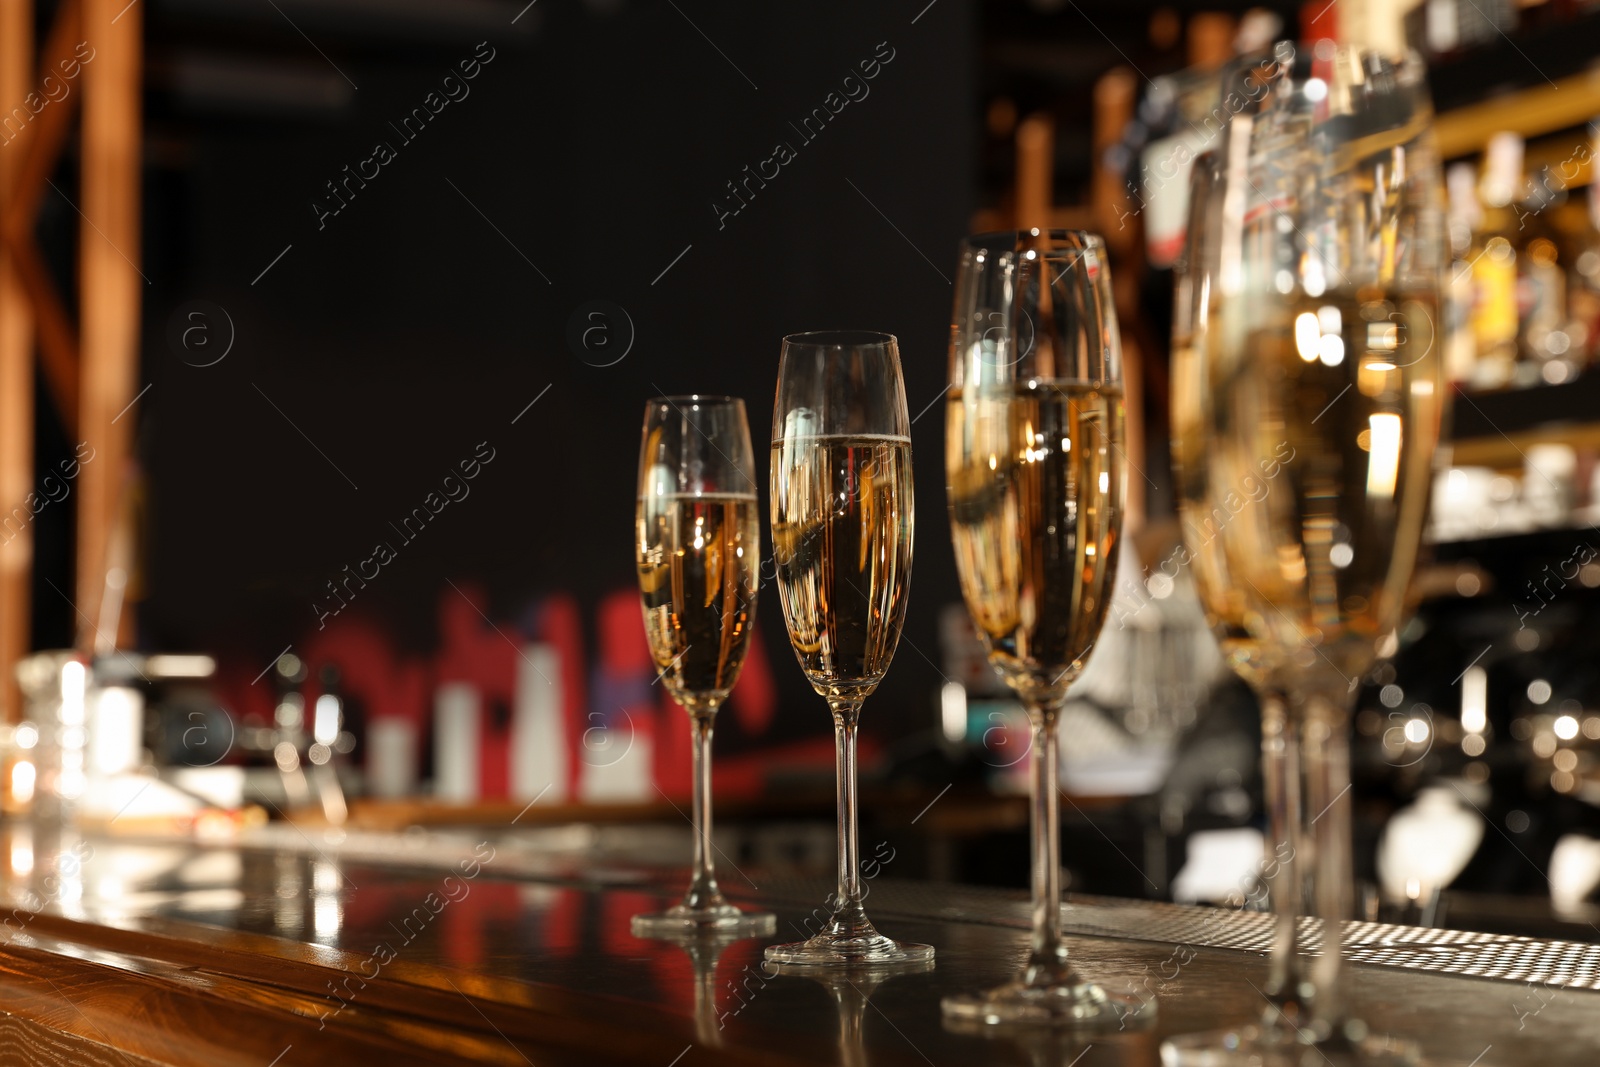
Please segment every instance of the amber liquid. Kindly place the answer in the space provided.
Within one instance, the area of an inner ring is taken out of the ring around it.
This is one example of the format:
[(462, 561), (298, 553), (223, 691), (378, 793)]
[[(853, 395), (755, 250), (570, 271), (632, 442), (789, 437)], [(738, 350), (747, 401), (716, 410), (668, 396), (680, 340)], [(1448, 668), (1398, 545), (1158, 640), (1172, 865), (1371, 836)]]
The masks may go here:
[(964, 598), (993, 664), (1025, 701), (1059, 703), (1101, 630), (1114, 582), (1124, 495), (1123, 400), (1120, 389), (1070, 382), (1035, 382), (1006, 391), (953, 389), (947, 407), (947, 469), (953, 542)]
[(1431, 484), (1431, 465), (1441, 414), (1440, 352), (1434, 325), (1438, 320), (1433, 296), (1362, 290), (1279, 302), (1236, 297), (1214, 300), (1204, 348), (1210, 396), (1196, 417), (1204, 457), (1185, 464), (1203, 468), (1201, 490), (1186, 490), (1186, 537), (1205, 539), (1225, 580), (1200, 583), (1209, 609), (1222, 618), (1235, 611), (1264, 647), (1312, 667), (1331, 666), (1348, 680), (1371, 666), (1377, 639), (1395, 626), (1415, 560)]
[(799, 436), (772, 444), (772, 528), (778, 588), (791, 642), (807, 677), (818, 693), (831, 700), (860, 701), (870, 694), (886, 672), (897, 645), (905, 613), (911, 568), (914, 513), (910, 440), (885, 436)]
[(637, 567), (647, 638), (664, 686), (680, 704), (691, 711), (713, 709), (722, 703), (737, 680), (747, 649), (756, 606), (760, 549), (756, 498), (752, 495), (661, 495), (642, 498), (637, 504)]

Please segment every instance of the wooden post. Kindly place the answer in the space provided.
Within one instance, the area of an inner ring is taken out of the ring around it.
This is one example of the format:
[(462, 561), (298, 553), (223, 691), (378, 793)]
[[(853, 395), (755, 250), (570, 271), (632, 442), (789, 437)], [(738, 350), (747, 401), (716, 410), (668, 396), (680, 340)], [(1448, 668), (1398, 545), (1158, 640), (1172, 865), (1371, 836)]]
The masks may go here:
[(81, 209), (90, 224), (79, 228), (81, 344), (80, 435), (96, 452), (92, 461), (83, 465), (78, 481), (77, 607), (80, 649), (93, 648), (97, 625), (115, 625), (113, 620), (99, 619), (114, 528), (119, 519), (133, 426), (138, 413), (128, 407), (138, 393), (140, 312), (143, 280), (137, 266), (140, 256), (141, 71), (143, 5), (119, 0), (83, 0), (83, 33), (97, 54), (83, 67)]
[[(1133, 251), (1144, 234), (1138, 220), (1139, 207), (1129, 202), (1126, 173), (1112, 171), (1106, 164), (1107, 151), (1121, 140), (1127, 125), (1134, 115), (1140, 83), (1132, 69), (1117, 66), (1097, 81), (1094, 89), (1090, 196), (1095, 227), (1105, 238), (1109, 247), (1117, 254)], [(1127, 268), (1123, 274), (1132, 282), (1136, 282), (1138, 272)]]
[[(30, 586), (33, 534), (27, 495), (33, 491), (34, 382), (32, 312), (13, 256), (0, 245), (0, 722), (17, 722), (21, 717), (21, 700), (13, 668), (31, 648)], [(6, 108), (23, 101), (32, 88), (33, 0), (0, 0), (0, 98)], [(26, 124), (18, 131), (0, 129), (0, 163), (0, 217), (9, 208), (31, 128)]]
[(1016, 150), (1015, 225), (1017, 229), (1050, 229), (1053, 197), (1054, 161), (1054, 131), (1052, 118), (1046, 113), (1035, 113), (1024, 120), (1016, 129)]
[(1140, 277), (1144, 274), (1143, 229), (1138, 207), (1130, 202), (1124, 174), (1107, 168), (1107, 151), (1119, 142), (1135, 111), (1139, 84), (1132, 69), (1118, 66), (1101, 77), (1094, 87), (1093, 158), (1091, 169), (1091, 207), (1095, 226), (1104, 237), (1113, 260), (1113, 293), (1121, 328), (1124, 380), (1126, 462), (1129, 468), (1123, 525), (1123, 536), (1134, 539), (1145, 524), (1149, 486), (1144, 403), (1147, 356), (1140, 343), (1141, 330), (1136, 329)]

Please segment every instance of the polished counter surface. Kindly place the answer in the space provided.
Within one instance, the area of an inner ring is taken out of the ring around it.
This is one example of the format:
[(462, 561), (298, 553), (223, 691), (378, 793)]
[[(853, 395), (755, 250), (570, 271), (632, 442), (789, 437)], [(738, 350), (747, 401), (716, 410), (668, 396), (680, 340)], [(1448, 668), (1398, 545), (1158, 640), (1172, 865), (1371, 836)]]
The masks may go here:
[[(831, 885), (721, 864), (724, 889), (739, 902), (762, 903), (779, 913), (776, 939), (647, 941), (629, 933), (629, 916), (669, 904), (681, 888), (682, 872), (612, 861), (585, 830), (347, 834), (278, 824), (242, 843), (211, 846), (52, 834), (15, 823), (0, 829), (0, 865), (11, 904), (0, 940), (0, 1006), (6, 1010), (0, 1064), (341, 1065), (382, 1056), (386, 1064), (640, 1064), (669, 1067), (710, 1064), (1155, 1065), (1161, 1036), (1251, 1020), (1261, 1012), (1268, 917), (1258, 913), (1073, 897), (1064, 915), (1078, 969), (1112, 989), (1154, 1004), (1154, 1018), (1135, 1017), (1123, 1031), (1086, 1036), (955, 1032), (941, 1023), (939, 997), (1009, 979), (1024, 954), (1028, 927), (1025, 894), (895, 881), (893, 847), (879, 848), (869, 881), (869, 912), (888, 934), (937, 946), (935, 967), (921, 972), (772, 973), (761, 965), (761, 947), (817, 927)], [(1421, 1041), (1432, 1063), (1588, 1065), (1600, 1058), (1600, 945), (1352, 922), (1346, 983), (1351, 1006), (1377, 1030)]]

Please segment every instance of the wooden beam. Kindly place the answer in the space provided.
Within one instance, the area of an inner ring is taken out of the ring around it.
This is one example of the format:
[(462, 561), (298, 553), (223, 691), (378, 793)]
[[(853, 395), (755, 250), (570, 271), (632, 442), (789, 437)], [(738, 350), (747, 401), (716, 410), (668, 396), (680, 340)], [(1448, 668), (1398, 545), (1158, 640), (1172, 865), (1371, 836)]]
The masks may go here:
[[(29, 231), (36, 217), (38, 205), (67, 141), (80, 99), (83, 76), (93, 65), (93, 58), (86, 64), (78, 61), (76, 51), (82, 39), (81, 0), (63, 0), (40, 56), (41, 74), (48, 73), (68, 88), (61, 100), (50, 102), (23, 129), (30, 141), (18, 142), (24, 157), (18, 173), (15, 201), (6, 207), (5, 228), (8, 233)], [(77, 79), (65, 79), (65, 73), (75, 62), (78, 73)]]
[[(1127, 220), (1136, 216), (1139, 209), (1130, 204), (1126, 174), (1111, 170), (1106, 161), (1109, 148), (1119, 143), (1136, 107), (1139, 85), (1132, 70), (1117, 66), (1097, 80), (1094, 89), (1090, 199), (1095, 219), (1094, 229), (1101, 233), (1114, 254), (1127, 253), (1143, 236), (1143, 226), (1130, 225)], [(1130, 280), (1136, 276), (1136, 271), (1128, 270)]]
[[(0, 245), (0, 722), (13, 723), (21, 719), (21, 699), (13, 668), (31, 648), (31, 609), (30, 598), (33, 533), (27, 497), (33, 491), (33, 333), (29, 300), (13, 257)], [(0, 102), (24, 101), (32, 80), (33, 0), (0, 0)], [(0, 146), (0, 213), (11, 205), (22, 158), (20, 141), (28, 136), (25, 126), (15, 140)], [(12, 522), (19, 506), (26, 519)]]
[(94, 460), (83, 465), (78, 483), (77, 604), (80, 616), (79, 648), (89, 649), (95, 645), (95, 627), (115, 623), (98, 618), (115, 526), (121, 514), (136, 410), (129, 410), (137, 391), (142, 278), (137, 266), (140, 256), (141, 64), (143, 6), (120, 0), (81, 0), (84, 26), (93, 30), (95, 59), (82, 67), (82, 136), (80, 208), (87, 221), (79, 231), (81, 358), (80, 435), (96, 452)]
[[(87, 67), (78, 57), (82, 25), (79, 0), (63, 0), (41, 55), (42, 69), (67, 88), (66, 95), (45, 105), (36, 117), (22, 126), (13, 141), (0, 147), (0, 151), (17, 153), (11, 193), (0, 204), (0, 244), (9, 249), (18, 279), (31, 301), (40, 354), (46, 381), (69, 436), (75, 436), (78, 417), (78, 340), (68, 314), (34, 241), (34, 227), (41, 198), (65, 146), (81, 94), (79, 79)], [(41, 87), (25, 83), (20, 95), (4, 98), (23, 102), (28, 92), (37, 92)], [(65, 74), (76, 69), (77, 76), (69, 79)], [(32, 42), (32, 33), (22, 40)]]
[(31, 237), (7, 246), (16, 269), (18, 282), (29, 299), (38, 343), (40, 361), (48, 390), (58, 409), (63, 426), (69, 438), (76, 438), (78, 431), (79, 366), (77, 334), (58, 292)]

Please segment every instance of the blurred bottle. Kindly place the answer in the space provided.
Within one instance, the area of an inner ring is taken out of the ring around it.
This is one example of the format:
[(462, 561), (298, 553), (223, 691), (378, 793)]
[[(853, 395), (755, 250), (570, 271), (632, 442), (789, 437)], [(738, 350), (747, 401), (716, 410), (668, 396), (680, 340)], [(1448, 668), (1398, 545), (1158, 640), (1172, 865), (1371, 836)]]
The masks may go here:
[(1466, 383), (1472, 379), (1478, 353), (1473, 323), (1474, 293), (1475, 288), (1472, 261), (1474, 237), (1481, 225), (1482, 213), (1476, 189), (1476, 172), (1470, 163), (1457, 163), (1449, 168), (1447, 175), (1448, 207), (1447, 225), (1451, 252), (1445, 313), (1445, 366), (1447, 379), (1453, 383)]
[(1337, 40), (1341, 46), (1368, 48), (1386, 55), (1395, 56), (1403, 53), (1407, 47), (1404, 4), (1399, 0), (1342, 0), (1337, 4), (1328, 6), (1334, 9)]
[(1142, 227), (1147, 269), (1142, 272), (1139, 299), (1155, 357), (1164, 350), (1170, 330), (1165, 318), (1172, 305), (1173, 263), (1181, 248), (1187, 221), (1190, 171), (1195, 157), (1220, 143), (1220, 135), (1248, 102), (1237, 96), (1229, 102), (1220, 94), (1222, 67), (1235, 56), (1261, 54), (1262, 61), (1284, 26), (1277, 13), (1253, 8), (1236, 21), (1226, 13), (1200, 12), (1189, 19), (1185, 40), (1187, 69), (1149, 79), (1132, 120), (1127, 123), (1120, 143), (1107, 150), (1104, 166), (1126, 175), (1127, 209), (1117, 224)]
[(280, 775), (289, 808), (301, 808), (309, 805), (312, 799), (310, 787), (305, 774), (303, 758), (307, 745), (304, 686), (309, 673), (303, 660), (287, 650), (274, 664), (273, 677), (278, 696), (274, 712), (274, 734), (273, 757)]
[[(1183, 243), (1188, 203), (1189, 177), (1194, 157), (1216, 145), (1218, 136), (1233, 114), (1218, 97), (1222, 66), (1235, 56), (1236, 23), (1230, 15), (1204, 11), (1193, 16), (1188, 23), (1187, 69), (1153, 79), (1136, 115), (1137, 135), (1147, 138), (1136, 158), (1139, 162), (1137, 178), (1129, 183), (1134, 203), (1142, 206), (1147, 259), (1155, 270), (1169, 270)], [(1268, 44), (1278, 25), (1275, 21), (1260, 45)]]
[(1522, 177), (1523, 141), (1516, 133), (1504, 132), (1493, 135), (1489, 143), (1480, 191), (1482, 203), (1482, 224), (1468, 252), (1474, 288), (1472, 322), (1477, 359), (1471, 378), (1472, 386), (1482, 389), (1502, 388), (1512, 382), (1518, 351), (1517, 281), (1518, 277), (1516, 241), (1519, 232), (1512, 206)]
[(1568, 273), (1573, 257), (1570, 239), (1554, 224), (1558, 213), (1568, 198), (1565, 181), (1545, 165), (1525, 184), (1515, 207), (1519, 240), (1517, 304), (1519, 361), (1513, 376), (1514, 384), (1522, 388), (1566, 382), (1575, 376), (1581, 366), (1568, 329)]

